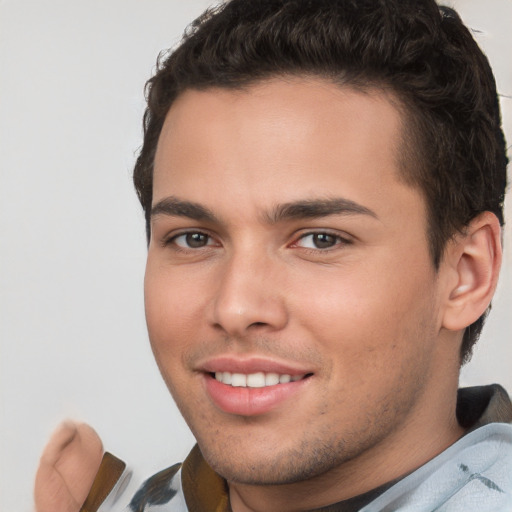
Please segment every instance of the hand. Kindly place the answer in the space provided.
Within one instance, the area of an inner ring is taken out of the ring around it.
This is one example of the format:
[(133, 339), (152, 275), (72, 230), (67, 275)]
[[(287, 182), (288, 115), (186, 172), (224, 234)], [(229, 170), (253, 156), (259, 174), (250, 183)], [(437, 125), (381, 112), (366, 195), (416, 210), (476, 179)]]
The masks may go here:
[(60, 425), (52, 435), (43, 452), (35, 480), (35, 488), (34, 493), (36, 512), (78, 512), (86, 498), (102, 460), (103, 448), (101, 440), (95, 431), (88, 424), (66, 421)]

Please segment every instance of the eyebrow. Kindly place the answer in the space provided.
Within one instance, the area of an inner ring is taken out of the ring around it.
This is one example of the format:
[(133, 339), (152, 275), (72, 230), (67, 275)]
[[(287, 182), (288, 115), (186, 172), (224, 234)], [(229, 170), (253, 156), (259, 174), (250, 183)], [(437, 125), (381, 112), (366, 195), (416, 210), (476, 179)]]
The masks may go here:
[(366, 215), (378, 219), (376, 213), (370, 209), (351, 200), (343, 198), (331, 198), (327, 199), (315, 199), (292, 202), (276, 206), (270, 213), (266, 215), (268, 223), (276, 223), (287, 220), (306, 218), (315, 218), (324, 217), (332, 215)]
[[(332, 198), (328, 199), (312, 199), (295, 201), (275, 206), (272, 210), (263, 215), (264, 221), (270, 224), (274, 224), (288, 220), (307, 218), (316, 218), (334, 215), (366, 215), (378, 219), (376, 213), (364, 206), (345, 198)], [(161, 200), (151, 208), (151, 218), (161, 215), (184, 217), (199, 221), (220, 222), (211, 210), (198, 203), (179, 199), (172, 195)]]
[(151, 210), (151, 216), (152, 218), (159, 215), (164, 215), (182, 217), (186, 217), (195, 220), (215, 222), (217, 221), (216, 216), (207, 208), (197, 203), (183, 200), (181, 200), (173, 196), (166, 197), (154, 205)]

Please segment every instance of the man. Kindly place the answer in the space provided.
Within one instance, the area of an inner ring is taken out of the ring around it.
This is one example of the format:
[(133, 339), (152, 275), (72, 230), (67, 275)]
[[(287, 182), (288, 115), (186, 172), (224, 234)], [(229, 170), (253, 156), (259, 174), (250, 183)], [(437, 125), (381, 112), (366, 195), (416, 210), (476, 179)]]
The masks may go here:
[[(146, 215), (148, 254), (145, 283), (146, 318), (152, 347), (163, 378), (199, 444), (185, 461), (150, 478), (130, 501), (131, 511), (283, 511), (512, 510), (512, 405), (500, 386), (457, 390), (460, 365), (470, 358), (495, 289), (501, 260), (500, 232), (507, 164), (495, 84), (488, 62), (454, 11), (438, 7), (433, 1), (269, 0), (233, 0), (196, 20), (179, 47), (164, 60), (149, 84), (144, 143), (134, 171), (135, 186)], [(69, 426), (60, 431), (43, 458), (35, 489), (40, 512), (53, 474), (53, 510), (78, 510), (89, 490), (101, 457), (101, 443), (86, 427)], [(82, 510), (94, 510), (114, 493), (124, 466), (109, 456), (103, 463)], [(88, 470), (78, 462), (86, 457)]]

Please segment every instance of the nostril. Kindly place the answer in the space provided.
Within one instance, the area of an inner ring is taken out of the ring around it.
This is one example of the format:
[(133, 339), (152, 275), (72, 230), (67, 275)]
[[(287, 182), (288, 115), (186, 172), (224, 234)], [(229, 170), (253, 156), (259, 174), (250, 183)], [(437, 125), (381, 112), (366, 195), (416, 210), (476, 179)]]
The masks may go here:
[(257, 327), (266, 326), (267, 324), (263, 322), (255, 322), (251, 324), (250, 323), (250, 327)]

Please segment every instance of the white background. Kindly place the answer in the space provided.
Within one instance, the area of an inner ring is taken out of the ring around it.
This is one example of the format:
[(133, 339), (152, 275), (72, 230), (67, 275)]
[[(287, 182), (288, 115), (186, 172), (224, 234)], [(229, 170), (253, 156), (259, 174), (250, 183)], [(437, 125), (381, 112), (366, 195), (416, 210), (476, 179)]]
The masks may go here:
[[(144, 82), (152, 74), (157, 53), (177, 43), (186, 24), (206, 8), (207, 0), (0, 0), (0, 465), (0, 512), (32, 512), (32, 481), (40, 452), (52, 428), (65, 416), (88, 421), (98, 430), (107, 448), (129, 462), (138, 480), (185, 457), (193, 441), (159, 377), (147, 340), (143, 314), (142, 285), (145, 255), (144, 219), (131, 184), (131, 170), (141, 139)], [(463, 371), (462, 384), (500, 382), (512, 390), (512, 248), (510, 227), (506, 240), (505, 266), (493, 311), (472, 363)], [(512, 141), (512, 68), (510, 63), (512, 8), (511, 0), (459, 0), (456, 4), (467, 24), (481, 32), (476, 35), (495, 68), (502, 100), (508, 140)], [(510, 200), (507, 216), (512, 221)]]

